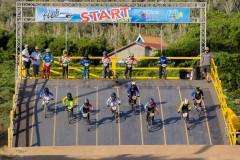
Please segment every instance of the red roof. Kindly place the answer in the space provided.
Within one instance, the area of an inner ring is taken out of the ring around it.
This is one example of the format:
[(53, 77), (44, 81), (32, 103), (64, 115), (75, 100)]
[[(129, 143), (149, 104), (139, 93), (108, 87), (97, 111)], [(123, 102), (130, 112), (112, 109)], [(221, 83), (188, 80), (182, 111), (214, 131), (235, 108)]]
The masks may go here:
[[(143, 41), (143, 43), (146, 43), (159, 44), (161, 43), (160, 36), (153, 36), (141, 34), (139, 34), (139, 37), (141, 37)], [(167, 46), (167, 45), (166, 41), (162, 38), (162, 46), (168, 47)]]
[[(161, 49), (161, 45), (160, 44), (148, 43), (143, 42), (142, 44), (146, 45), (144, 46), (149, 46), (149, 47), (157, 49)], [(164, 46), (163, 44), (162, 48), (166, 48), (168, 46)]]

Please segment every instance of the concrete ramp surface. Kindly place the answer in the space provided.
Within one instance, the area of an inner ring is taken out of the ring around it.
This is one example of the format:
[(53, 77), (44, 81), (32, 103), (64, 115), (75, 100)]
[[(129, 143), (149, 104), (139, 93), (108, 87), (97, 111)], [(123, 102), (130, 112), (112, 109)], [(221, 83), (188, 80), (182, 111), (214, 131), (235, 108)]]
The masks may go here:
[(179, 145), (170, 145), (166, 146), (160, 145), (149, 146), (147, 145), (143, 146), (135, 145), (129, 145), (113, 146), (105, 145), (103, 146), (73, 146), (47, 147), (26, 147), (12, 148), (4, 149), (4, 152), (0, 150), (0, 155), (6, 155), (6, 159), (17, 160), (21, 159), (28, 160), (51, 160), (55, 159), (60, 160), (92, 160), (96, 159), (103, 160), (140, 160), (138, 159), (145, 160), (217, 160), (239, 160), (239, 156), (240, 148), (235, 146), (225, 145), (193, 145), (189, 146)]
[[(115, 87), (115, 81), (109, 80), (23, 80), (21, 84), (17, 113), (15, 120), (15, 130), (13, 145), (17, 147), (36, 146), (79, 146), (86, 145), (90, 146), (101, 145), (219, 145), (228, 144), (227, 138), (224, 137), (224, 128), (221, 111), (215, 91), (212, 84), (204, 81), (176, 80), (135, 80), (140, 92), (140, 97), (137, 101), (138, 106), (135, 114), (131, 109), (128, 103), (127, 88), (131, 81), (120, 81), (119, 85)], [(181, 101), (186, 97), (191, 98), (191, 92), (199, 85), (203, 89), (204, 95), (204, 105), (205, 109), (199, 117), (194, 107), (190, 113), (189, 129), (188, 130), (181, 116), (177, 111)], [(146, 114), (143, 110), (143, 106), (147, 103), (150, 98), (154, 98), (161, 113), (155, 115), (155, 119), (152, 127), (149, 132), (147, 129)], [(114, 121), (113, 116), (106, 105), (106, 101), (110, 96), (112, 92), (116, 92), (122, 102), (119, 110), (121, 114), (118, 124)], [(69, 124), (66, 111), (62, 102), (62, 98), (70, 91), (77, 100), (78, 105), (74, 109), (74, 117)], [(55, 99), (50, 105), (50, 109), (45, 119), (39, 93), (47, 86), (53, 94)], [(78, 109), (86, 97), (94, 107), (94, 111), (90, 113), (90, 126), (85, 125)]]

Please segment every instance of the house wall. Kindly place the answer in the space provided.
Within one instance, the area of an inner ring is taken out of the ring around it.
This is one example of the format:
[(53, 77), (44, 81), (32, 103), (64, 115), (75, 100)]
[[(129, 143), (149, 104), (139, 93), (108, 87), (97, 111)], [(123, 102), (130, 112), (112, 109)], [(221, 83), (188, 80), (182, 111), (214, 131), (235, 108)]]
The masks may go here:
[(125, 56), (125, 57), (129, 56), (130, 53), (134, 53), (135, 56), (145, 56), (145, 47), (141, 46), (137, 44), (135, 44), (123, 50), (118, 52), (117, 55), (118, 56)]
[(154, 50), (150, 48), (148, 49), (149, 55), (150, 56), (155, 56), (157, 52), (157, 50)]

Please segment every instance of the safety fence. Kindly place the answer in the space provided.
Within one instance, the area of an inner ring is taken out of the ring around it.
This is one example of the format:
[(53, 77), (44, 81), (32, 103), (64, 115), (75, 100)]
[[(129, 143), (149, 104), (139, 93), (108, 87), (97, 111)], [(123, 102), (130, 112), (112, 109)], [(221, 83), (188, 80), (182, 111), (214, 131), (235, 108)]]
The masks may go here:
[(236, 133), (239, 129), (240, 131), (240, 120), (236, 114), (227, 106), (226, 98), (223, 92), (222, 88), (221, 81), (219, 78), (217, 70), (217, 66), (216, 66), (214, 61), (212, 59), (211, 68), (211, 78), (215, 89), (217, 94), (222, 111), (223, 116), (226, 128), (225, 129), (225, 133), (226, 135), (229, 139), (231, 145), (236, 145)]
[(13, 96), (13, 106), (11, 111), (10, 112), (10, 127), (8, 129), (8, 147), (12, 147), (13, 140), (13, 136), (15, 132), (15, 118), (18, 102), (19, 96), (19, 92), (20, 86), (22, 75), (22, 65), (21, 61), (22, 57), (20, 55), (19, 58), (19, 62), (21, 63), (17, 64), (17, 73), (15, 79), (15, 92)]
[[(119, 79), (123, 79), (123, 73), (122, 73), (125, 69), (125, 67), (123, 63), (123, 60), (127, 57), (119, 56), (113, 56), (109, 58), (111, 58), (112, 62), (110, 69), (113, 71), (113, 79), (117, 77), (116, 76), (117, 74)], [(69, 75), (68, 76), (69, 79), (76, 79), (81, 78), (82, 67), (78, 61), (83, 57), (72, 57), (70, 58), (73, 60), (73, 64), (69, 64), (68, 71)], [(63, 77), (62, 76), (62, 65), (58, 61), (60, 57), (55, 57), (55, 59), (54, 63), (51, 67), (51, 74), (50, 78), (54, 79)], [(103, 68), (99, 65), (95, 66), (94, 65), (90, 65), (90, 77), (94, 79), (95, 78), (99, 79), (103, 78), (102, 73)], [(158, 66), (152, 67), (139, 67), (137, 66), (132, 68), (133, 71), (154, 71), (158, 72), (159, 68)], [(186, 71), (190, 71), (194, 68), (192, 67), (171, 67), (171, 65), (165, 69), (168, 71), (182, 71), (180, 70)], [(167, 57), (168, 59), (173, 60), (198, 60), (201, 58), (197, 57)], [(157, 62), (158, 58), (159, 57), (141, 57), (139, 56), (134, 58), (140, 61), (143, 60), (152, 60), (156, 62)], [(158, 78), (157, 74), (156, 76), (132, 76), (132, 79), (156, 79)], [(167, 76), (167, 79), (179, 79), (179, 76)], [(88, 57), (93, 60), (98, 60), (100, 61), (102, 57)], [(23, 78), (25, 74), (26, 75), (24, 68), (22, 68), (22, 72)], [(40, 71), (41, 73), (41, 68)], [(33, 78), (35, 77), (30, 77)]]

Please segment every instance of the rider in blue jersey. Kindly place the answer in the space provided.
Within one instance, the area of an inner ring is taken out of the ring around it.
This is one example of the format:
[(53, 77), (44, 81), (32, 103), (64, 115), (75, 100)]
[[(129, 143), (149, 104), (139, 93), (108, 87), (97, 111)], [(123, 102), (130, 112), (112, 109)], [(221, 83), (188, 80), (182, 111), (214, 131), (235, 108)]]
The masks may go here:
[(161, 65), (166, 64), (172, 63), (171, 62), (171, 61), (165, 57), (165, 53), (163, 52), (162, 51), (161, 56), (158, 60), (159, 65), (160, 63), (159, 70), (159, 78), (162, 78), (162, 72), (163, 66)]
[[(201, 89), (199, 85), (198, 87), (197, 85), (196, 90), (193, 91), (191, 96), (192, 96), (193, 101), (194, 99), (194, 106), (196, 106), (197, 105), (195, 100), (202, 100), (204, 99), (204, 97), (202, 89)], [(202, 105), (202, 101), (200, 103), (200, 108)]]
[(136, 82), (132, 81), (130, 86), (127, 88), (127, 92), (129, 99), (129, 103), (131, 103), (132, 97), (133, 96), (138, 96), (139, 98), (139, 91), (137, 85), (136, 87)]
[(80, 59), (79, 63), (80, 62), (83, 66), (82, 77), (83, 79), (86, 71), (87, 66), (91, 63), (92, 63), (92, 60), (89, 58), (87, 53), (85, 53), (84, 56), (84, 58)]

